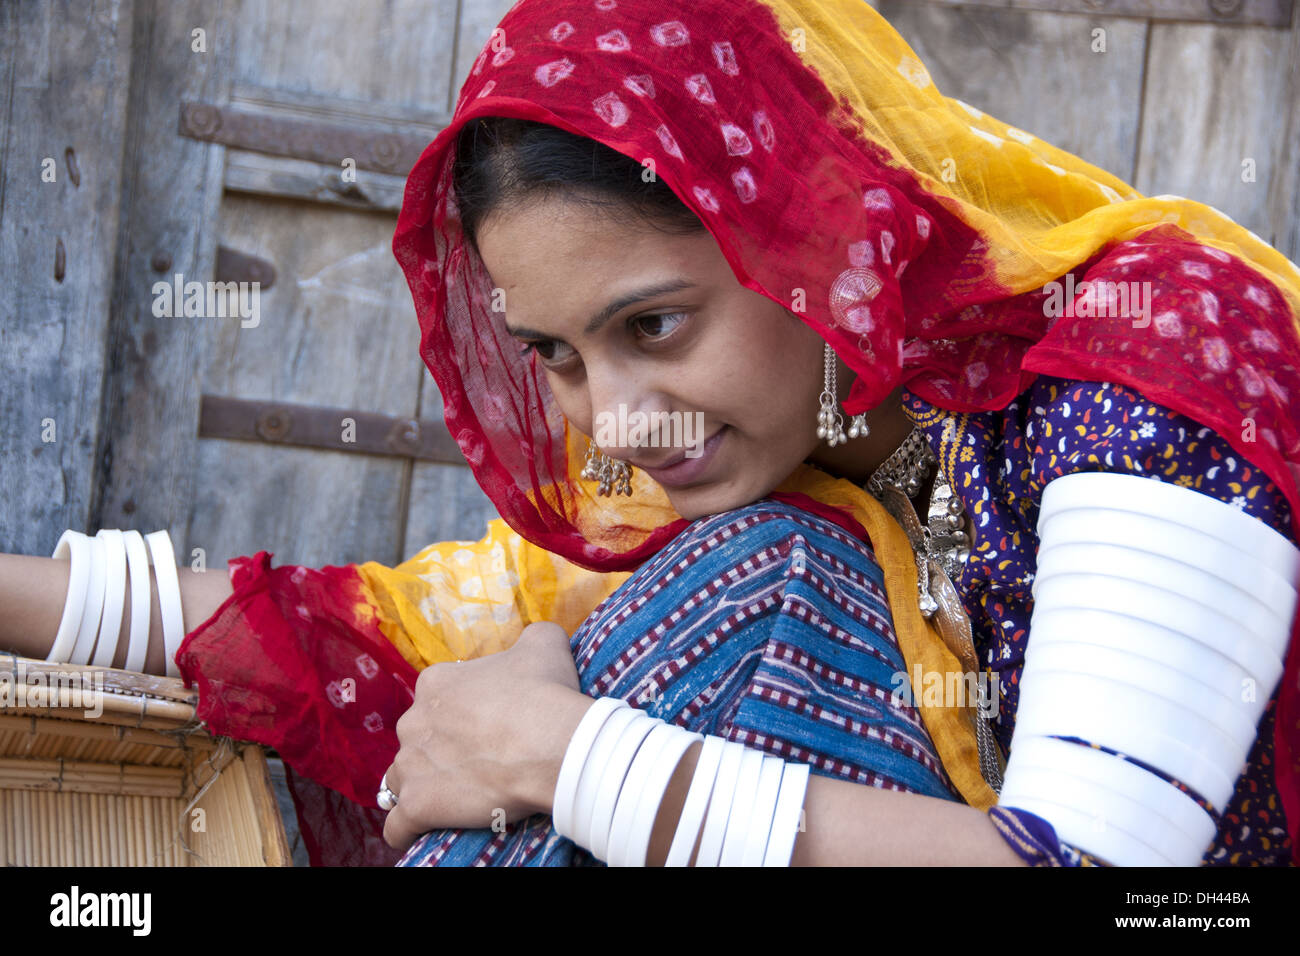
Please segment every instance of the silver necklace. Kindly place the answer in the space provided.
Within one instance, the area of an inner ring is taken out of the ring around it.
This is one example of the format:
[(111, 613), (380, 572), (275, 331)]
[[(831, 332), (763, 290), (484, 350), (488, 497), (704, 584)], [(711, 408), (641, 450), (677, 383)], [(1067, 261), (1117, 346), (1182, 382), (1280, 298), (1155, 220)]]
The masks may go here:
[[(894, 487), (913, 500), (933, 467), (935, 474), (927, 511), (927, 523), (920, 528), (922, 540), (919, 547), (913, 538), (913, 545), (918, 571), (919, 610), (929, 620), (939, 611), (939, 604), (931, 593), (930, 558), (935, 558), (951, 584), (958, 576), (969, 555), (971, 541), (963, 505), (938, 466), (938, 459), (921, 429), (916, 426), (902, 443), (871, 475), (863, 489), (883, 502), (884, 488)], [(985, 688), (981, 682), (977, 686), (977, 714), (975, 728), (981, 774), (996, 794), (1001, 792), (1003, 782), (999, 747), (984, 716), (988, 706)], [(971, 637), (968, 622), (964, 629), (969, 641)]]
[[(902, 444), (873, 472), (863, 488), (879, 500), (886, 485), (898, 488), (911, 500), (918, 494), (933, 468), (935, 477), (928, 503), (926, 524), (924, 530), (926, 557), (935, 557), (950, 579), (956, 579), (969, 555), (970, 538), (964, 506), (938, 467), (938, 459), (920, 427), (914, 427)], [(922, 612), (929, 618), (937, 606), (924, 590), (921, 597)]]

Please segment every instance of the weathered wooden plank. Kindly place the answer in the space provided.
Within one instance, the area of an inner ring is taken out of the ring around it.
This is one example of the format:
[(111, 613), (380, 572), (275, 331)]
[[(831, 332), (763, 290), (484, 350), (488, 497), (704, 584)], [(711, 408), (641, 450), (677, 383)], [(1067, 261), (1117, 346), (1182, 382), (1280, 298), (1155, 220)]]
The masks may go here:
[(132, 0), (110, 0), (91, 8), (65, 0), (25, 0), (0, 4), (0, 213), (0, 268), (5, 294), (0, 299), (0, 477), (4, 484), (4, 506), (0, 511), (0, 552), (50, 554), (64, 528), (85, 529), (91, 524), (101, 396), (107, 363), (103, 330), (112, 295), (114, 252), (119, 227), (121, 179), (130, 67), (133, 9)]
[[(393, 220), (387, 215), (229, 194), (224, 198), (219, 230), (223, 243), (272, 261), (278, 273), (277, 286), (261, 295), (259, 324), (248, 328), (238, 321), (206, 320), (202, 390), (209, 394), (310, 405), (337, 406), (410, 417), (415, 405), (419, 368), (405, 303), (409, 297), (390, 249)], [(214, 561), (266, 548), (282, 563), (320, 565), (372, 559), (391, 562), (396, 556), (407, 460), (222, 440), (204, 439), (199, 444), (191, 539)]]
[(400, 209), (405, 182), (405, 178), (359, 169), (355, 182), (343, 180), (338, 167), (282, 157), (267, 156), (242, 150), (228, 149), (224, 180), (225, 189), (229, 191), (303, 200), (366, 210), (397, 213)]
[[(1279, 138), (1269, 185), (1269, 192), (1266, 207), (1271, 218), (1269, 232), (1274, 238), (1272, 243), (1294, 263), (1300, 263), (1300, 14), (1297, 14), (1297, 21), (1290, 31), (1290, 48), (1283, 62), (1287, 65), (1287, 84), (1280, 106), (1285, 113), (1285, 131)], [(1279, 126), (1283, 117), (1278, 116)]]
[[(1132, 176), (1141, 98), (1144, 48), (1148, 27), (1141, 22), (1106, 17), (1084, 18), (1049, 13), (881, 0), (873, 5), (899, 31), (926, 66), (939, 90), (1127, 180)], [(1104, 29), (1105, 52), (1094, 52), (1094, 28)]]
[(196, 431), (203, 335), (202, 320), (155, 314), (154, 282), (180, 274), (187, 280), (207, 281), (212, 275), (217, 239), (215, 223), (221, 180), (221, 148), (181, 138), (176, 133), (177, 106), (182, 99), (225, 100), (230, 76), (229, 59), (238, 9), (235, 0), (137, 0), (133, 40), (131, 93), (124, 177), (124, 205), (118, 237), (114, 303), (107, 330), (113, 373), (105, 390), (100, 485), (91, 516), (95, 526), (169, 530), (181, 561), (187, 561), (187, 522), (195, 491)]
[(1274, 178), (1295, 171), (1295, 153), (1286, 154), (1287, 115), (1278, 116), (1279, 105), (1292, 114), (1297, 106), (1286, 98), (1289, 82), (1287, 58), (1295, 40), (1290, 33), (1257, 27), (1230, 29), (1205, 25), (1153, 25), (1146, 96), (1135, 187), (1146, 195), (1177, 194), (1212, 205), (1274, 245), (1286, 224), (1270, 211), (1270, 186)]
[(1154, 20), (1201, 21), (1223, 24), (1258, 25), (1284, 28), (1291, 22), (1294, 0), (921, 0), (923, 2), (949, 6), (974, 6), (997, 7), (1095, 16), (1101, 14), (1111, 17), (1125, 17)]
[[(445, 540), (476, 540), (484, 535), (486, 523), (497, 516), (497, 511), (475, 481), (469, 467), (417, 463), (412, 470), (409, 513), (405, 536), (404, 557), (410, 557), (431, 542)], [(456, 48), (449, 91), (445, 106), (448, 115), (454, 110), (457, 96), (467, 77), (475, 59), (489, 40), (493, 30), (513, 4), (512, 0), (461, 0), (456, 23)], [(432, 376), (425, 370), (421, 378), (420, 417), (442, 419), (442, 400)], [(407, 312), (415, 319), (408, 295)]]
[[(202, 391), (227, 396), (349, 408), (407, 418), (417, 415), (420, 374), (418, 336), (409, 293), (391, 251), (393, 215), (227, 193), (218, 230), (223, 244), (272, 261), (280, 278), (262, 298), (261, 325), (208, 324)], [(294, 1), (246, 12), (238, 26), (239, 76), (229, 103), (241, 109), (336, 122), (350, 114), (374, 125), (425, 123), (429, 140), (436, 130), (450, 77), (454, 0), (358, 6), (338, 0), (322, 3)], [(199, 447), (199, 488), (192, 519), (193, 539), (206, 549), (209, 564), (265, 548), (275, 553), (277, 563), (320, 565), (375, 560), (391, 565), (401, 559), (411, 465), (405, 460), (205, 439)], [(358, 171), (358, 184), (368, 184), (374, 174)]]

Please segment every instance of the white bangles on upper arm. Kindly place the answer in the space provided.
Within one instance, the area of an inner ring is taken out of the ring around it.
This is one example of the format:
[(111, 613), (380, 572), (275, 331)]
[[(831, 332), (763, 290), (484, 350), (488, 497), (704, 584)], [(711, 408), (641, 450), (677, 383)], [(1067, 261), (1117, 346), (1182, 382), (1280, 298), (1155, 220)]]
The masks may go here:
[(1051, 823), (1061, 840), (1117, 865), (1195, 865), (1215, 838), (1215, 812), (1224, 809), (1253, 745), (1259, 720), (1278, 681), (1296, 609), (1300, 551), (1282, 535), (1234, 507), (1187, 488), (1136, 475), (1080, 473), (1053, 480), (1045, 487), (1039, 521), (1040, 564), (1013, 741), (999, 804), (1033, 812)]

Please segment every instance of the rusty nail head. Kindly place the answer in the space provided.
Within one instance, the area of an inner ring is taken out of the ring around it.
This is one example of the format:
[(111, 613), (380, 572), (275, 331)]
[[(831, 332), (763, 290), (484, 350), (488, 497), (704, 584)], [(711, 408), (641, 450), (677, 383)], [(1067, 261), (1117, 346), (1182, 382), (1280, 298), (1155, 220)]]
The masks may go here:
[(162, 250), (154, 254), (151, 260), (151, 266), (155, 272), (164, 273), (171, 269), (173, 262), (171, 256)]
[(268, 409), (259, 415), (256, 426), (256, 430), (261, 437), (269, 441), (281, 440), (288, 434), (292, 423), (292, 417), (288, 412), (278, 409)]
[(186, 112), (187, 125), (194, 133), (200, 136), (210, 136), (218, 130), (221, 124), (220, 114), (217, 109), (207, 104), (187, 104)]
[(1243, 5), (1243, 0), (1209, 0), (1209, 5), (1212, 12), (1216, 15), (1224, 17), (1233, 17), (1240, 13)]

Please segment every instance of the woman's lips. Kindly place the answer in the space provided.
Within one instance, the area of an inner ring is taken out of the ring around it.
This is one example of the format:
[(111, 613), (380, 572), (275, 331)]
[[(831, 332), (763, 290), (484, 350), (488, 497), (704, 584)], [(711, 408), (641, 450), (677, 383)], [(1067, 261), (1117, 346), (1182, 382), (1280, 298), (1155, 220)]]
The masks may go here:
[(670, 464), (656, 468), (641, 467), (645, 472), (660, 485), (668, 487), (681, 487), (697, 481), (708, 468), (730, 426), (723, 426), (703, 444), (700, 455), (694, 458), (686, 457), (684, 453)]

